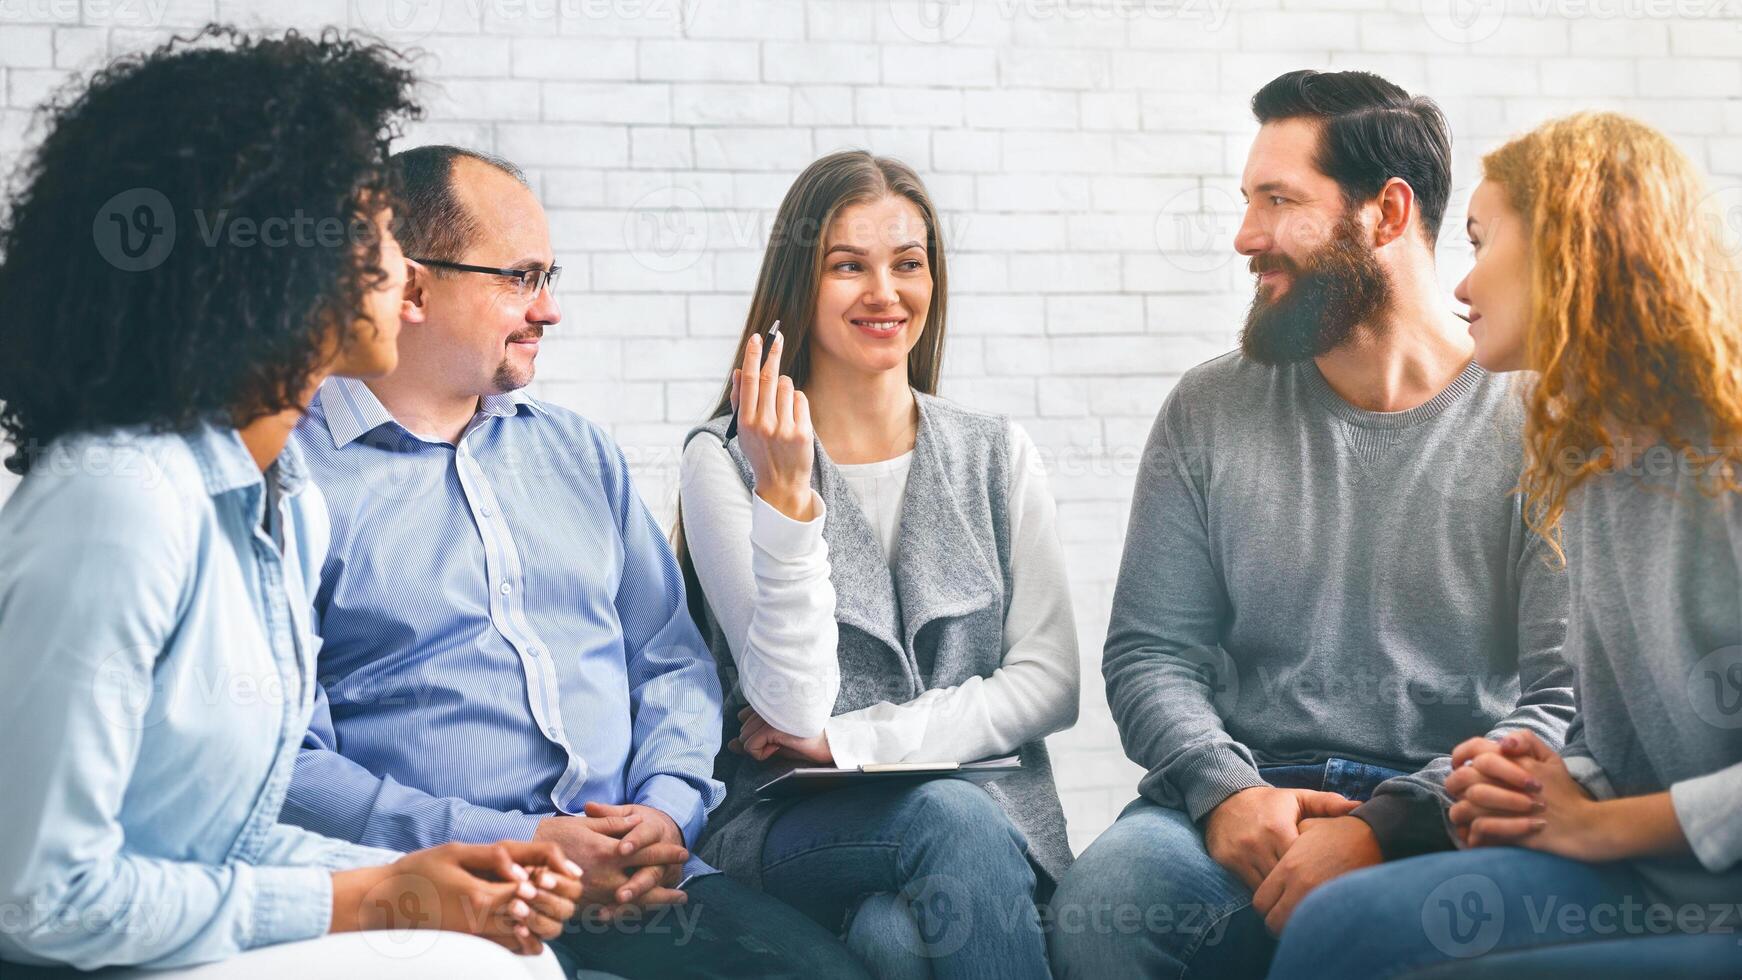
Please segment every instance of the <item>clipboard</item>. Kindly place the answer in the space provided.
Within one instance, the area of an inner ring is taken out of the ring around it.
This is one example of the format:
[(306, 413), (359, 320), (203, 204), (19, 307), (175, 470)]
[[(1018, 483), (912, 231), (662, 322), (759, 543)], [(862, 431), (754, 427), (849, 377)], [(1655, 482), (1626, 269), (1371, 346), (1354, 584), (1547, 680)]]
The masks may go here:
[(808, 767), (795, 768), (756, 787), (757, 799), (768, 800), (810, 795), (836, 789), (873, 784), (896, 786), (940, 778), (964, 779), (975, 782), (988, 782), (1007, 777), (1022, 770), (1019, 756), (1013, 755), (964, 763), (903, 763), (869, 764), (854, 768)]

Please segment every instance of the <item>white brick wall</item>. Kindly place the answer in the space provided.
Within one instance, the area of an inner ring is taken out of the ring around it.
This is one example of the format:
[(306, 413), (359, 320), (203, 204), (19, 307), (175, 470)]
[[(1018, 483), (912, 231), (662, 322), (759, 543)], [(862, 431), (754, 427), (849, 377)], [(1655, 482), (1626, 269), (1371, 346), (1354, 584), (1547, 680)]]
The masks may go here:
[(319, 0), (294, 4), (205, 0), (0, 0), (0, 166), (10, 172), (25, 141), (30, 108), (68, 73), (216, 16), (251, 25), (366, 26), (425, 48), (431, 115), (407, 140), (464, 142), (502, 153), (528, 168), (550, 210), (558, 254), (567, 268), (564, 321), (544, 353), (537, 391), (609, 425), (638, 466), (643, 494), (663, 516), (671, 514), (677, 441), (713, 400), (742, 318), (772, 213), (791, 177), (817, 154), (857, 145), (903, 157), (926, 177), (948, 222), (955, 306), (945, 393), (1020, 418), (1049, 455), (1074, 586), (1085, 681), (1080, 725), (1052, 740), (1075, 845), (1085, 846), (1133, 794), (1138, 771), (1122, 757), (1097, 673), (1136, 457), (1155, 411), (1181, 371), (1230, 347), (1251, 285), (1229, 249), (1237, 217), (1236, 177), (1254, 128), (1244, 102), (1261, 83), (1290, 67), (1371, 68), (1441, 101), (1455, 129), (1457, 167), (1441, 275), (1448, 292), (1468, 263), (1457, 229), (1481, 151), (1548, 116), (1591, 105), (1627, 110), (1669, 130), (1734, 200), (1742, 176), (1742, 3), (1722, 0), (1474, 0), (1398, 0), (794, 0)]

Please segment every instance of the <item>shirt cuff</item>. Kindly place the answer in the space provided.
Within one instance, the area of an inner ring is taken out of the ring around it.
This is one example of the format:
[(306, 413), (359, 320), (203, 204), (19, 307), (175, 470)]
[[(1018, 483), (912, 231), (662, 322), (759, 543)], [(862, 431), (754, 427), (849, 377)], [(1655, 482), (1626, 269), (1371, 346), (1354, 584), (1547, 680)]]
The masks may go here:
[(1386, 861), (1455, 848), (1456, 840), (1449, 834), (1439, 800), (1426, 794), (1399, 791), (1376, 795), (1350, 813), (1367, 823), (1379, 844), (1383, 857)]
[(1669, 790), (1674, 812), (1694, 854), (1706, 870), (1715, 873), (1725, 872), (1742, 858), (1742, 821), (1736, 817), (1736, 772), (1730, 768), (1672, 784)]
[(454, 840), (467, 843), (493, 843), (504, 840), (532, 841), (539, 824), (551, 814), (527, 814), (516, 811), (504, 812), (480, 806), (473, 806), (457, 816), (455, 823), (456, 831)]
[(252, 912), (246, 949), (315, 938), (326, 934), (331, 926), (333, 894), (331, 872), (319, 867), (259, 866), (238, 863), (231, 866), (253, 892)]
[(1230, 796), (1245, 789), (1268, 785), (1256, 769), (1231, 746), (1226, 744), (1212, 744), (1200, 748), (1185, 759), (1175, 763), (1168, 773), (1168, 780), (1179, 788), (1188, 814), (1193, 821), (1200, 821)]
[(875, 755), (875, 735), (870, 726), (852, 721), (844, 716), (833, 716), (824, 725), (835, 767), (845, 769), (852, 769), (879, 761), (892, 762), (900, 760), (876, 760)]
[(336, 848), (323, 864), (331, 870), (346, 870), (390, 864), (403, 857), (405, 852), (382, 848), (341, 842), (341, 846)]
[(1564, 761), (1571, 776), (1598, 800), (1614, 799), (1617, 794), (1605, 771), (1589, 756), (1572, 755), (1564, 757)]
[(634, 799), (635, 803), (657, 809), (671, 817), (682, 834), (686, 847), (693, 851), (706, 820), (706, 810), (701, 793), (688, 782), (676, 776), (660, 772), (643, 782)]
[(799, 561), (809, 556), (822, 540), (826, 515), (825, 505), (814, 488), (811, 492), (816, 513), (812, 520), (803, 523), (792, 519), (756, 495), (752, 494), (751, 540), (754, 547), (779, 561)]

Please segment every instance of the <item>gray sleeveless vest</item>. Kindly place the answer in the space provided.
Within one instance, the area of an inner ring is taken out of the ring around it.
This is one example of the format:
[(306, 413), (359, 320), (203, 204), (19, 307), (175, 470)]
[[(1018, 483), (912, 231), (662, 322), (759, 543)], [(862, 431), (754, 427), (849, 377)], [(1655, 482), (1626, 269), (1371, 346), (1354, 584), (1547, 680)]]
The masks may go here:
[[(1002, 418), (974, 412), (916, 392), (920, 416), (893, 566), (846, 482), (818, 442), (812, 481), (828, 509), (824, 532), (836, 595), (841, 685), (832, 713), (837, 715), (885, 701), (904, 703), (931, 689), (958, 686), (974, 676), (990, 676), (1003, 660), (1003, 628), (1011, 592), (1008, 423)], [(746, 884), (760, 888), (763, 844), (771, 824), (792, 802), (757, 801), (756, 787), (796, 765), (776, 757), (762, 763), (722, 748), (714, 774), (728, 788), (725, 800), (711, 816), (698, 852), (706, 861)], [(983, 786), (1028, 839), (1030, 857), (1048, 894), (1072, 861), (1063, 814), (1043, 739), (1019, 747), (1023, 772)], [(706, 604), (700, 626), (716, 660), (725, 697), (722, 746), (738, 735), (737, 713), (747, 704), (728, 643)], [(685, 441), (705, 435), (724, 442), (748, 488), (754, 489), (754, 475), (736, 440), (725, 443), (726, 416), (691, 431)]]

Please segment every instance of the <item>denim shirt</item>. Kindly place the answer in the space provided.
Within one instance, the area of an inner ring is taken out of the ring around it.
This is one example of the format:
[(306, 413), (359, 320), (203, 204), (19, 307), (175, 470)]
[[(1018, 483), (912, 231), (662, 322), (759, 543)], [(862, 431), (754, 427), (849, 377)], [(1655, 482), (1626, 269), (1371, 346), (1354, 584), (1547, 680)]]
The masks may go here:
[(387, 862), (394, 853), (345, 843), (276, 822), (310, 713), (318, 640), (312, 632), (310, 598), (327, 543), (326, 510), (291, 446), (264, 477), (234, 429), (205, 427), (182, 435), (127, 430), (62, 438), (41, 455), (0, 513), (0, 746), (0, 959), (34, 964), (179, 966), (222, 959), (245, 949), (323, 935), (331, 919), (331, 870)]

